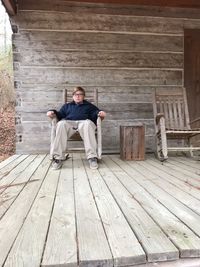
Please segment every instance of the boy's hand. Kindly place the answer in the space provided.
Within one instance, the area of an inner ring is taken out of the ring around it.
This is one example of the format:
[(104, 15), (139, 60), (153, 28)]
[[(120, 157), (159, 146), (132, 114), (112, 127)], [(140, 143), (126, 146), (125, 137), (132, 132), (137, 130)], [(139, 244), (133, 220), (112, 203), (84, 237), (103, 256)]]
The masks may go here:
[(98, 114), (98, 116), (102, 119), (104, 119), (106, 115), (107, 114), (103, 111), (100, 111)]
[(49, 111), (48, 110), (47, 115), (49, 118), (54, 118), (55, 116), (55, 115), (54, 111)]

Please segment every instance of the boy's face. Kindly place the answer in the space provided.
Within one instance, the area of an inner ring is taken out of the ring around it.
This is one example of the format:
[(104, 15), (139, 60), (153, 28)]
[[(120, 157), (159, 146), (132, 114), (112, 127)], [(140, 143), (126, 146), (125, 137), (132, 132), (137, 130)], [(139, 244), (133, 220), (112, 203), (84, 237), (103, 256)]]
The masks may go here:
[(75, 103), (79, 103), (83, 102), (84, 98), (84, 95), (82, 91), (77, 91), (75, 94), (74, 92), (73, 99)]

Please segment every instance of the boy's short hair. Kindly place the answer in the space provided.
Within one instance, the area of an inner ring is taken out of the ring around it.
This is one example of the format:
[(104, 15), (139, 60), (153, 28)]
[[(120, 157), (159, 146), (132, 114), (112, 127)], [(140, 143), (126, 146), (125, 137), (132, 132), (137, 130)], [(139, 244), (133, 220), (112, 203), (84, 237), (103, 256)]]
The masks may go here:
[(85, 90), (81, 87), (75, 87), (73, 91), (73, 96), (76, 92), (81, 91), (85, 97)]

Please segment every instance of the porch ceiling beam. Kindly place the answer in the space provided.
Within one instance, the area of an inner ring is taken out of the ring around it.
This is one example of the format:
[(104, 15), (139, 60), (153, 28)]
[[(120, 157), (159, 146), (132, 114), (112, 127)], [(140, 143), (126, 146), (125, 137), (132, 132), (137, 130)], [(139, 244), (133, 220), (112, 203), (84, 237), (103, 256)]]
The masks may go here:
[(7, 12), (10, 16), (14, 16), (16, 14), (17, 10), (16, 2), (13, 0), (2, 0), (3, 5), (4, 5)]
[(81, 2), (85, 2), (100, 3), (104, 3), (129, 4), (138, 5), (157, 6), (176, 7), (189, 8), (200, 8), (200, 1), (198, 0), (76, 0), (74, 1)]

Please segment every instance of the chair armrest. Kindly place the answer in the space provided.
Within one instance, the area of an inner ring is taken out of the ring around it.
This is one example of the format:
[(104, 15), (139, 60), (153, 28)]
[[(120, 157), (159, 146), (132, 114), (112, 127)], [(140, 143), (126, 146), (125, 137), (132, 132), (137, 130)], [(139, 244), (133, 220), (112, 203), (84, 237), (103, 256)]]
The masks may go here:
[(164, 119), (165, 118), (163, 113), (157, 113), (156, 116), (155, 120), (157, 125), (160, 123), (160, 119), (163, 118)]
[(55, 117), (51, 119), (51, 143), (53, 143), (54, 138), (55, 140), (56, 130), (56, 125), (58, 121), (57, 117)]
[(55, 115), (55, 117), (51, 119), (51, 122), (52, 126), (56, 126), (56, 125), (58, 121), (57, 117)]
[(97, 155), (99, 159), (101, 159), (102, 149), (102, 127), (101, 129), (102, 125), (101, 127), (102, 121), (102, 120), (98, 115), (97, 122)]

